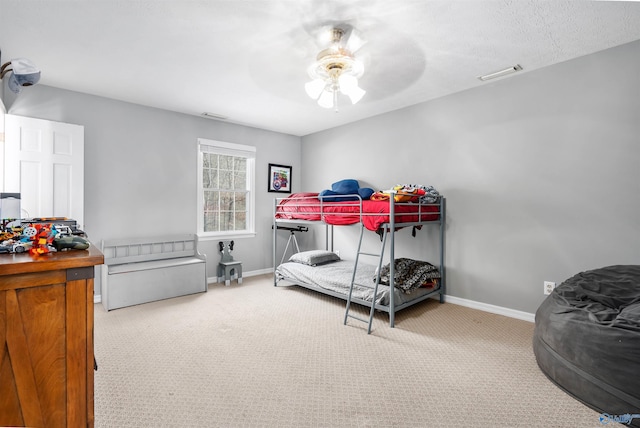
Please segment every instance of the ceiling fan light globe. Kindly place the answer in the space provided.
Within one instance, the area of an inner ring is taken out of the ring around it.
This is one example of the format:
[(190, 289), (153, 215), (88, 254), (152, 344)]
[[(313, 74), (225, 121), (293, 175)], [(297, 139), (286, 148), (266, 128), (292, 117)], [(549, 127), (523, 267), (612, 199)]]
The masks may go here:
[(334, 100), (333, 93), (332, 91), (323, 91), (319, 98), (318, 99), (318, 103), (321, 107), (326, 108), (331, 108), (335, 105), (333, 105)]
[(356, 77), (350, 74), (343, 74), (339, 77), (338, 81), (340, 88), (341, 92), (345, 94), (349, 94), (354, 88), (358, 88), (358, 82)]
[(341, 92), (349, 97), (352, 103), (355, 104), (362, 99), (366, 92), (358, 86), (357, 78), (351, 75), (346, 74), (341, 76), (339, 80), (340, 88)]
[(318, 99), (323, 91), (325, 87), (325, 82), (320, 79), (316, 79), (312, 81), (305, 84), (305, 90), (310, 98), (314, 99)]
[(358, 87), (357, 87), (348, 94), (347, 93), (353, 105), (359, 102), (363, 97), (366, 93), (366, 91)]

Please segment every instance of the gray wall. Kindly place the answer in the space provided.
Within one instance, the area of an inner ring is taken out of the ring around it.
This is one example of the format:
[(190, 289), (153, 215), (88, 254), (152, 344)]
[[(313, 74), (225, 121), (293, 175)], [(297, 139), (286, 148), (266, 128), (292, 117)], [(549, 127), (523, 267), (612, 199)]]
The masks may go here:
[[(85, 229), (91, 241), (97, 244), (103, 239), (151, 236), (167, 234), (196, 232), (197, 173), (197, 137), (256, 146), (256, 199), (257, 209), (255, 238), (235, 239), (234, 258), (242, 261), (244, 272), (266, 270), (273, 265), (271, 251), (271, 217), (274, 193), (267, 193), (267, 175), (268, 163), (292, 165), (293, 190), (300, 190), (299, 174), (301, 162), (300, 138), (259, 129), (170, 112), (40, 85), (36, 85), (23, 91), (8, 109), (13, 114), (83, 125), (85, 129)], [(214, 278), (219, 258), (215, 241), (202, 242), (200, 250), (208, 256), (208, 276)]]
[[(447, 199), (446, 262), (449, 295), (465, 299), (533, 313), (543, 299), (543, 280), (560, 282), (578, 272), (607, 265), (640, 263), (640, 41), (553, 66), (488, 83), (481, 87), (302, 138), (302, 178), (304, 189), (323, 190), (339, 179), (354, 178), (374, 188), (385, 189), (397, 183), (434, 185)], [(405, 236), (395, 256), (435, 260), (427, 240)], [(340, 228), (336, 233), (336, 247), (343, 255), (354, 253), (356, 229)], [(376, 235), (369, 237), (368, 245), (376, 244)]]
[[(234, 255), (243, 262), (245, 271), (258, 271), (272, 267), (270, 218), (273, 195), (265, 190), (268, 162), (293, 165), (293, 191), (319, 191), (344, 178), (356, 178), (364, 185), (383, 190), (397, 183), (433, 184), (448, 200), (446, 259), (449, 295), (532, 313), (543, 299), (542, 284), (545, 279), (559, 282), (580, 271), (612, 264), (639, 262), (640, 246), (640, 172), (640, 41), (536, 71), (529, 72), (489, 83), (482, 87), (302, 138), (179, 114), (39, 85), (24, 91), (8, 108), (14, 114), (85, 125), (85, 218), (87, 231), (92, 240), (196, 231), (196, 139), (200, 137), (257, 146), (257, 237), (238, 241)], [(396, 255), (434, 260), (434, 230), (426, 229), (415, 239), (403, 235)], [(356, 228), (336, 228), (336, 247), (346, 259), (355, 251)], [(202, 246), (209, 258), (210, 277), (218, 259), (214, 241)], [(324, 235), (312, 231), (300, 241), (304, 250), (315, 236), (319, 241)], [(366, 245), (377, 245), (377, 236), (369, 233)]]

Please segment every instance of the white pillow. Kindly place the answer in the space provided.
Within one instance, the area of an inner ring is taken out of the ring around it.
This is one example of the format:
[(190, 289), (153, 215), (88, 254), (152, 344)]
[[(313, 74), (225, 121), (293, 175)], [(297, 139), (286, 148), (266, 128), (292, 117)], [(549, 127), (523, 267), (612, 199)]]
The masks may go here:
[(324, 250), (313, 250), (301, 252), (294, 254), (290, 257), (289, 262), (294, 262), (303, 264), (311, 266), (315, 266), (328, 263), (329, 263), (341, 260), (339, 256), (333, 252), (328, 251)]

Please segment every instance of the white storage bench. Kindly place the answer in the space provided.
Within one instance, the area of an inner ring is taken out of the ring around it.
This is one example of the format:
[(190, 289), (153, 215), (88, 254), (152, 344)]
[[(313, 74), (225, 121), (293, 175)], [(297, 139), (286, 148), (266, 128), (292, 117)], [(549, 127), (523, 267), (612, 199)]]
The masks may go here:
[(111, 240), (102, 241), (101, 249), (104, 255), (104, 264), (101, 277), (101, 301), (106, 310), (110, 310), (170, 298), (207, 291), (206, 257), (197, 251), (197, 236), (192, 234), (155, 237)]

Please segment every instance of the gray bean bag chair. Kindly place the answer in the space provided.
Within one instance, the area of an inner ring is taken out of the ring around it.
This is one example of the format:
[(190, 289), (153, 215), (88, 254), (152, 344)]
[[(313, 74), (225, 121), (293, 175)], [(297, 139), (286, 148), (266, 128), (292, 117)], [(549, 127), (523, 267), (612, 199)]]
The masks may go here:
[(640, 265), (617, 265), (580, 273), (565, 281), (548, 296), (536, 312), (533, 348), (539, 367), (548, 378), (565, 391), (588, 406), (601, 413), (602, 423), (616, 420), (629, 426), (640, 427)]

